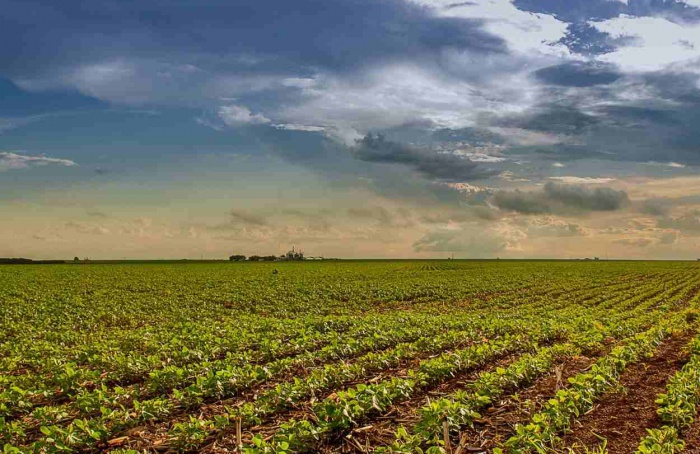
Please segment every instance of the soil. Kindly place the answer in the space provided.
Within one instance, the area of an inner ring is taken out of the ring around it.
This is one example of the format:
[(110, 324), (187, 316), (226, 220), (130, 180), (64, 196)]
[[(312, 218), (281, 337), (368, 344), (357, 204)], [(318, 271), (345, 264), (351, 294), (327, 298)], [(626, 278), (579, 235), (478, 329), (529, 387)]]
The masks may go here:
[(685, 443), (685, 450), (682, 452), (685, 454), (700, 454), (700, 421), (697, 415), (695, 422), (688, 431), (682, 438)]
[(474, 427), (465, 429), (460, 438), (460, 446), (467, 451), (486, 451), (498, 446), (507, 440), (513, 433), (513, 428), (516, 424), (528, 422), (534, 414), (538, 412), (550, 397), (559, 389), (565, 386), (569, 378), (587, 369), (596, 359), (585, 356), (568, 357), (554, 368), (552, 372), (535, 381), (532, 385), (515, 394), (505, 398), (483, 412), (483, 418), (475, 422)]
[(656, 428), (661, 426), (656, 411), (658, 407), (655, 402), (657, 395), (664, 392), (668, 379), (687, 362), (688, 355), (684, 348), (692, 337), (692, 333), (671, 337), (661, 344), (653, 357), (646, 361), (628, 366), (621, 377), (620, 383), (621, 387), (606, 394), (600, 399), (600, 403), (575, 423), (568, 434), (563, 437), (563, 442), (566, 447), (576, 448), (584, 446), (590, 448), (601, 444), (601, 439), (606, 439), (609, 454), (630, 454), (636, 449), (640, 441), (646, 434), (646, 428)]

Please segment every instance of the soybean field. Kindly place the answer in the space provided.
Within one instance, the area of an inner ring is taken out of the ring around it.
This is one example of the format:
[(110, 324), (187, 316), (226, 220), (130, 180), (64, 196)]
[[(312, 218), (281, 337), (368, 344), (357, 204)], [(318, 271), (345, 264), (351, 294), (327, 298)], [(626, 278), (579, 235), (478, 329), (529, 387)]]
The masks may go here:
[(6, 453), (281, 453), (493, 453), (641, 453), (700, 453), (700, 316), (700, 262), (539, 261), (446, 261), (349, 261), (281, 263), (133, 263), (0, 266), (0, 444)]

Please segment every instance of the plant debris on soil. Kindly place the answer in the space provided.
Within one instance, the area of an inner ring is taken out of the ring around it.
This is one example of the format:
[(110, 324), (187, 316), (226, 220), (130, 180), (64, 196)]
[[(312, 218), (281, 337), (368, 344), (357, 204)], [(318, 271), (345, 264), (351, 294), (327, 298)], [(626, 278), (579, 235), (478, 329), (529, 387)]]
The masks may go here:
[(527, 422), (557, 390), (565, 386), (569, 377), (576, 375), (589, 367), (596, 359), (585, 356), (569, 357), (559, 364), (548, 374), (535, 381), (532, 385), (514, 394), (507, 397), (485, 410), (481, 419), (475, 422), (474, 427), (465, 429), (460, 438), (460, 445), (465, 447), (469, 450), (486, 451), (497, 447), (510, 437), (516, 424)]
[(609, 454), (629, 454), (635, 450), (646, 433), (646, 428), (657, 428), (662, 425), (657, 416), (657, 405), (655, 401), (659, 393), (663, 393), (670, 377), (684, 365), (688, 358), (686, 348), (694, 333), (687, 333), (667, 339), (659, 347), (654, 356), (646, 361), (629, 365), (621, 376), (620, 388), (604, 395), (596, 407), (577, 421), (571, 428), (571, 432), (563, 437), (563, 445), (568, 448), (593, 447), (601, 444), (603, 439), (607, 440), (607, 449)]

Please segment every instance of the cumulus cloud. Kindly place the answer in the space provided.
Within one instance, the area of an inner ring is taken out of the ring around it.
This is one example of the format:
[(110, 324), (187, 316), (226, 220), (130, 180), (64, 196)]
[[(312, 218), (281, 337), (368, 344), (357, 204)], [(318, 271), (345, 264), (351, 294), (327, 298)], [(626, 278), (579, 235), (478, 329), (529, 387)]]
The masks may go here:
[(270, 123), (270, 120), (261, 114), (254, 114), (246, 106), (237, 105), (231, 104), (233, 105), (221, 106), (218, 110), (218, 115), (225, 124), (229, 126), (236, 126), (250, 124), (265, 124)]
[(4, 171), (18, 169), (23, 169), (31, 167), (51, 165), (70, 166), (74, 166), (78, 165), (74, 161), (66, 159), (54, 158), (41, 155), (37, 156), (26, 155), (9, 152), (0, 152), (0, 171)]
[(524, 214), (565, 213), (600, 211), (613, 211), (621, 209), (629, 203), (629, 198), (625, 191), (597, 187), (592, 189), (581, 185), (570, 185), (548, 182), (544, 186), (542, 191), (499, 191), (495, 193), (491, 200), (494, 205), (503, 210), (518, 212)]

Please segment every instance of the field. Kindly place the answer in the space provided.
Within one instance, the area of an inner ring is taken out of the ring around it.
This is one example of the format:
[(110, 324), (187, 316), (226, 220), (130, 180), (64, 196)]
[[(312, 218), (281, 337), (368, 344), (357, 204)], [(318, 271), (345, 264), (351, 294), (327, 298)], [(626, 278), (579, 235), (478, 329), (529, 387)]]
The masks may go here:
[(611, 453), (700, 453), (700, 422), (694, 420), (700, 397), (700, 264), (691, 262), (379, 261), (371, 262), (239, 263), (169, 263), (0, 266), (0, 444), (6, 453), (100, 452), (313, 453)]

